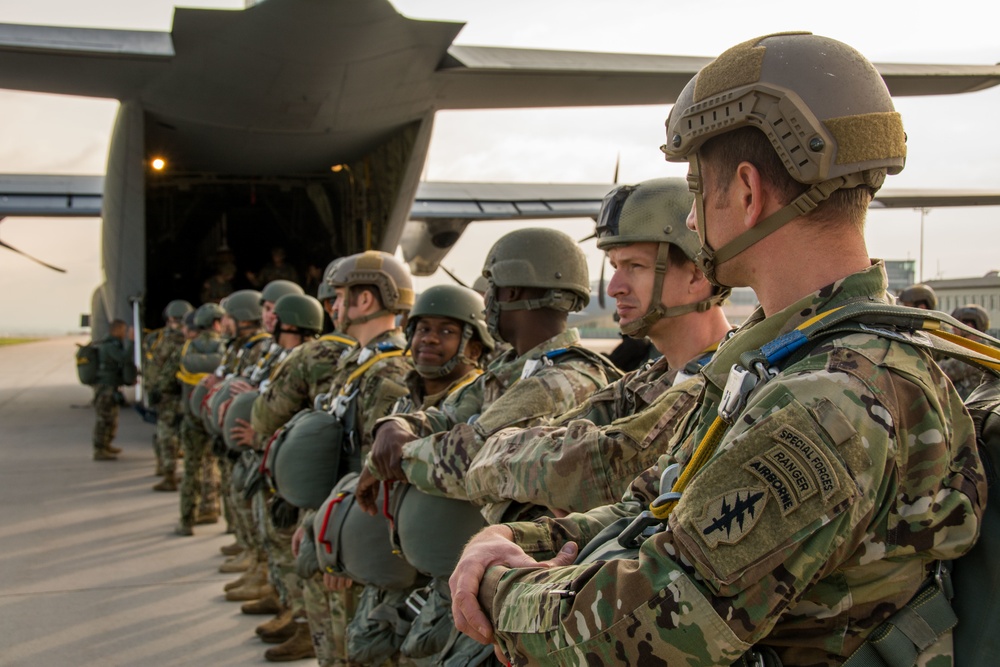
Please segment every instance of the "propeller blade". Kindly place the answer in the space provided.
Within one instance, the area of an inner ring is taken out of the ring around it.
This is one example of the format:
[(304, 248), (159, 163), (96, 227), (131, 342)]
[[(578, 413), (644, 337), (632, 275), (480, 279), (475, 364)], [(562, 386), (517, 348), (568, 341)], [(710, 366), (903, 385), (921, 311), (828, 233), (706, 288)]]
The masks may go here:
[(18, 249), (0, 240), (0, 247), (6, 248), (31, 260), (45, 267), (61, 273), (66, 273), (65, 269), (49, 264)]
[(619, 181), (620, 157), (620, 151), (617, 155), (615, 168), (614, 172), (613, 185), (617, 185)]
[(442, 265), (439, 267), (451, 278), (459, 285), (463, 287), (467, 288), (469, 287), (452, 272)]

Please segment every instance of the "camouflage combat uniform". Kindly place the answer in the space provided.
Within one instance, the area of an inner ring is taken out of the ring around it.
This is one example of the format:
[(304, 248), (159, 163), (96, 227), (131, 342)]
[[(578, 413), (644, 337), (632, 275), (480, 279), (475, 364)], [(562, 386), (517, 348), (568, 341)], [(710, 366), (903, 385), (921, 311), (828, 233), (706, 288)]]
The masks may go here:
[[(595, 391), (621, 376), (611, 364), (578, 346), (579, 334), (575, 329), (570, 329), (540, 344), (520, 357), (512, 349), (496, 360), (477, 381), (447, 399), (440, 408), (388, 418), (401, 424), (419, 438), (403, 446), (403, 468), (409, 483), (427, 493), (461, 499), (469, 499), (465, 487), (465, 472), (487, 438), (505, 427), (528, 428), (580, 405)], [(497, 523), (505, 516), (516, 518), (523, 508), (506, 501), (489, 503), (482, 510), (490, 523)]]
[[(652, 664), (729, 665), (756, 642), (774, 648), (785, 665), (839, 666), (871, 631), (916, 593), (937, 561), (955, 558), (968, 550), (976, 538), (986, 496), (983, 468), (976, 452), (973, 426), (958, 397), (926, 352), (873, 335), (855, 334), (823, 341), (754, 394), (709, 461), (693, 479), (670, 518), (668, 529), (643, 542), (637, 557), (545, 570), (490, 568), (479, 593), (512, 664)], [(743, 351), (756, 349), (814, 316), (856, 299), (888, 302), (883, 269), (880, 264), (826, 287), (765, 320), (759, 311), (724, 345), (704, 371), (707, 382), (699, 411), (673, 453), (684, 464), (715, 418), (729, 370)], [(547, 558), (570, 539), (586, 545), (603, 526), (620, 516), (632, 517), (654, 497), (658, 470), (639, 479), (631, 502), (534, 524), (512, 524), (516, 541), (537, 558)], [(950, 635), (933, 647), (932, 655), (950, 648)]]
[(93, 448), (95, 453), (109, 451), (118, 428), (119, 406), (125, 401), (118, 388), (126, 383), (126, 365), (134, 371), (134, 366), (131, 357), (131, 345), (113, 336), (108, 336), (98, 344), (99, 364), (97, 380), (94, 386), (94, 403), (96, 418), (93, 434)]
[[(193, 415), (187, 400), (181, 400), (184, 413), (181, 426), (181, 440), (185, 459), (184, 472), (180, 490), (180, 504), (181, 524), (190, 527), (194, 523), (198, 509), (204, 504), (204, 481), (214, 466), (210, 448), (211, 439), (199, 415)], [(187, 396), (191, 389), (204, 378), (208, 378), (221, 361), (225, 348), (223, 341), (216, 332), (208, 330), (200, 332), (196, 338), (186, 343), (182, 351), (178, 377), (188, 388), (181, 396)]]
[[(334, 377), (339, 359), (354, 343), (348, 338), (337, 335), (328, 335), (315, 340), (307, 341), (291, 350), (274, 364), (266, 380), (261, 383), (261, 393), (254, 402), (251, 420), (259, 449), (280, 428), (298, 412), (311, 407), (317, 395), (329, 389)], [(254, 517), (267, 559), (271, 583), (275, 586), (284, 605), (296, 614), (304, 614), (302, 584), (295, 569), (295, 560), (291, 550), (291, 541), (294, 529), (280, 529), (274, 526), (267, 508), (273, 495), (269, 489), (262, 489), (254, 499)], [(279, 355), (275, 354), (270, 359), (278, 359)]]
[(154, 406), (157, 412), (156, 437), (158, 460), (158, 469), (171, 478), (175, 475), (180, 443), (180, 425), (182, 417), (181, 392), (177, 374), (180, 369), (180, 359), (185, 340), (183, 330), (166, 328), (152, 352), (153, 355), (148, 367), (154, 372), (145, 378), (147, 393), (159, 394), (159, 400)]
[(499, 503), (508, 500), (543, 506), (568, 512), (580, 512), (619, 501), (631, 480), (654, 464), (677, 432), (683, 431), (705, 383), (697, 371), (712, 357), (707, 351), (683, 369), (670, 369), (662, 357), (646, 367), (631, 373), (594, 394), (581, 406), (560, 417), (551, 424), (501, 430), (486, 441), (466, 472), (465, 484), (469, 499), (478, 503)]
[[(332, 395), (342, 390), (349, 394), (357, 390), (357, 419), (354, 432), (356, 453), (363, 461), (373, 443), (372, 430), (377, 420), (387, 415), (398, 399), (408, 394), (404, 379), (412, 367), (409, 357), (397, 353), (405, 349), (406, 342), (398, 330), (391, 330), (376, 337), (364, 347), (356, 347), (342, 358), (330, 387)], [(357, 585), (346, 591), (331, 592), (326, 590), (318, 574), (302, 582), (306, 613), (318, 661), (322, 667), (347, 664), (347, 643), (346, 630), (354, 611), (362, 587)], [(349, 377), (378, 354), (392, 355), (384, 357), (368, 367), (359, 377), (348, 383)], [(307, 526), (312, 524), (313, 512), (304, 512), (299, 525)]]

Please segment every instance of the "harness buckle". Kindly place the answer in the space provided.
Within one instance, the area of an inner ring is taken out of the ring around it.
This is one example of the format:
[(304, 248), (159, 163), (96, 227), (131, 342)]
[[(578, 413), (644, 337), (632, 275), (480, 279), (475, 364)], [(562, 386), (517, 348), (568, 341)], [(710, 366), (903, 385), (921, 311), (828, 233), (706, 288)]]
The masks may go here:
[(637, 548), (641, 543), (639, 537), (647, 538), (657, 533), (663, 526), (663, 522), (654, 516), (651, 511), (645, 510), (635, 517), (628, 527), (618, 535), (617, 540), (620, 545), (625, 548)]
[(759, 376), (744, 368), (738, 364), (734, 364), (731, 369), (724, 389), (718, 410), (718, 414), (723, 421), (731, 425), (742, 411), (746, 404), (748, 396), (760, 381)]

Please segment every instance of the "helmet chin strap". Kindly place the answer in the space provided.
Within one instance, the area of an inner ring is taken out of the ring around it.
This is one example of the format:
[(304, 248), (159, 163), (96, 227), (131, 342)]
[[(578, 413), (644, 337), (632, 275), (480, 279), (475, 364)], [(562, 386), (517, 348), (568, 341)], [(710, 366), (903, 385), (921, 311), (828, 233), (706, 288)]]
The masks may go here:
[(854, 173), (826, 180), (814, 185), (777, 211), (762, 220), (717, 250), (713, 249), (707, 239), (703, 181), (698, 157), (695, 153), (689, 159), (688, 184), (695, 196), (697, 229), (702, 246), (695, 260), (697, 265), (712, 284), (720, 288), (732, 287), (721, 283), (716, 276), (718, 266), (729, 260), (798, 217), (807, 215), (839, 189), (848, 189), (864, 185), (879, 188), (872, 182), (880, 179), (871, 172)]
[(698, 302), (676, 306), (668, 307), (662, 303), (662, 287), (669, 264), (669, 243), (659, 243), (655, 265), (655, 271), (650, 306), (642, 317), (627, 324), (620, 324), (620, 329), (623, 334), (635, 338), (642, 338), (646, 336), (653, 325), (661, 319), (678, 316), (691, 312), (703, 312), (725, 300), (729, 294), (728, 290), (724, 290), (707, 299)]

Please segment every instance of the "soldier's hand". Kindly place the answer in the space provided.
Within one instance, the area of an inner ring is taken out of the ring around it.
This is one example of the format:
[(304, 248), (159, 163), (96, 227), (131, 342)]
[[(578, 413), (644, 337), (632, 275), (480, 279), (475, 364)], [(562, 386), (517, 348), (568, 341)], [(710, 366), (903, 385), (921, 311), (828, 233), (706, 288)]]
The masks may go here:
[(336, 576), (328, 573), (323, 573), (323, 579), (324, 585), (328, 591), (341, 591), (349, 589), (354, 583), (352, 579), (345, 577)]
[(230, 396), (233, 397), (253, 390), (254, 388), (250, 383), (244, 380), (232, 380), (230, 383)]
[(576, 557), (576, 543), (568, 543), (553, 560), (538, 562), (513, 542), (513, 532), (505, 525), (496, 525), (482, 530), (467, 544), (449, 581), (452, 597), (452, 610), (457, 629), (481, 644), (494, 643), (493, 627), (479, 603), (480, 586), (487, 569), (495, 565), (500, 565), (510, 568), (559, 566), (572, 564)]
[(298, 557), (301, 543), (305, 537), (305, 531), (304, 527), (300, 525), (295, 531), (292, 537), (291, 546), (293, 556)]
[(402, 465), (402, 449), (405, 444), (416, 439), (413, 434), (396, 422), (388, 421), (379, 427), (376, 432), (370, 455), (371, 462), (379, 476), (383, 480), (406, 480)]
[(253, 446), (256, 434), (250, 423), (242, 419), (236, 419), (236, 425), (230, 429), (231, 438), (236, 444), (251, 447)]
[(378, 514), (377, 499), (380, 485), (380, 481), (373, 476), (366, 466), (362, 470), (355, 491), (355, 500), (360, 508), (368, 514), (374, 516)]

